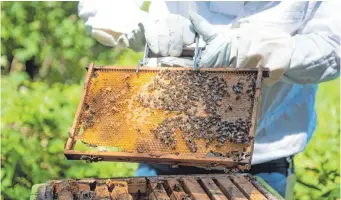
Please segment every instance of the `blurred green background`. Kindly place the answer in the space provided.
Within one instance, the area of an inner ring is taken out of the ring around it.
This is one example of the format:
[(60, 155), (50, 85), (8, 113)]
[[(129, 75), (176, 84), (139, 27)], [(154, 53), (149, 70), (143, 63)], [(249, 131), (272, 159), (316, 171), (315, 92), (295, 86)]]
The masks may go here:
[[(67, 161), (63, 154), (64, 145), (81, 95), (84, 77), (86, 72), (84, 68), (89, 62), (94, 62), (98, 65), (109, 65), (134, 66), (141, 55), (128, 50), (120, 51), (102, 46), (89, 36), (84, 28), (84, 24), (77, 15), (77, 2), (1, 2), (1, 105), (2, 109), (1, 116), (1, 183), (2, 199), (27, 199), (33, 184), (45, 182), (52, 179), (73, 178), (130, 176), (136, 168), (136, 164), (114, 163), (107, 162), (87, 164), (81, 161)], [(305, 151), (295, 157), (296, 170), (298, 179), (295, 188), (295, 198), (304, 200), (317, 199), (338, 199), (340, 195), (340, 159), (340, 143), (339, 108), (340, 96), (339, 79), (319, 85), (316, 107), (318, 111), (318, 125), (315, 135)]]

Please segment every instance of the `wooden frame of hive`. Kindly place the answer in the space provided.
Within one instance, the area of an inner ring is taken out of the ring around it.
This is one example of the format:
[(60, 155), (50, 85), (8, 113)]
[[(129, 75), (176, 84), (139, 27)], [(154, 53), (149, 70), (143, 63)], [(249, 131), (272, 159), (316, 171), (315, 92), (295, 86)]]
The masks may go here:
[[(183, 155), (168, 154), (164, 155), (152, 155), (148, 153), (126, 152), (101, 152), (97, 150), (90, 150), (82, 151), (75, 149), (75, 145), (80, 139), (78, 135), (80, 129), (79, 124), (83, 108), (84, 110), (86, 96), (90, 85), (90, 80), (94, 75), (95, 71), (105, 70), (122, 71), (131, 73), (135, 73), (136, 67), (117, 67), (113, 66), (95, 67), (94, 64), (90, 64), (88, 70), (84, 85), (84, 91), (76, 113), (71, 132), (69, 133), (69, 137), (65, 146), (64, 154), (68, 159), (77, 160), (81, 159), (91, 161), (110, 161), (133, 162), (140, 162), (164, 164), (175, 165), (202, 166), (209, 167), (222, 167), (227, 168), (240, 167), (240, 169), (249, 169), (253, 150), (253, 139), (251, 140), (248, 151), (251, 151), (251, 156), (243, 159), (239, 161), (235, 161), (231, 158), (211, 157), (201, 157), (190, 155), (183, 156)], [(262, 78), (268, 76), (267, 70), (263, 68), (247, 69), (225, 68), (205, 68), (199, 70), (201, 71), (213, 73), (257, 73), (257, 76), (255, 84), (252, 112), (250, 118), (252, 125), (249, 131), (250, 138), (253, 138), (255, 133), (257, 118), (257, 112), (260, 100)], [(185, 68), (140, 68), (138, 73), (149, 72), (156, 72), (161, 70), (180, 71), (190, 71), (193, 69)]]

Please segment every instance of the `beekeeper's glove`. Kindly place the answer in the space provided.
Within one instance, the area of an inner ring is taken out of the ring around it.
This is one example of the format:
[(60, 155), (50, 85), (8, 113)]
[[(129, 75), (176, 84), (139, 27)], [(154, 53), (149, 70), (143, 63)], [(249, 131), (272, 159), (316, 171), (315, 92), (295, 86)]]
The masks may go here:
[[(212, 25), (199, 15), (197, 13), (190, 11), (189, 15), (190, 21), (194, 29), (199, 35), (206, 44), (205, 49), (202, 51), (198, 65), (200, 69), (201, 68), (224, 67), (228, 67), (230, 63), (231, 42), (234, 32), (234, 31), (223, 32), (219, 31), (214, 25)], [(169, 57), (160, 60), (160, 66), (175, 66), (192, 67), (194, 62), (190, 62), (185, 58), (179, 58)]]
[(194, 30), (191, 27), (191, 22), (187, 19), (179, 15), (173, 14), (169, 14), (158, 18), (150, 17), (143, 23), (145, 31), (144, 34), (149, 47), (153, 53), (158, 54), (162, 56), (172, 56), (176, 57), (181, 55), (184, 46), (190, 45), (194, 42), (195, 34)]
[(166, 10), (154, 15), (146, 13), (140, 9), (141, 5), (135, 1), (123, 1), (119, 3), (115, 1), (102, 1), (82, 0), (79, 2), (78, 9), (79, 15), (84, 21), (89, 33), (98, 41), (104, 45), (112, 47), (129, 48), (138, 52), (144, 50), (145, 43), (147, 42), (154, 53), (160, 54), (163, 56), (178, 56), (182, 53), (183, 46), (194, 41), (194, 31), (190, 29), (191, 24), (189, 20), (179, 15), (171, 14)]
[(121, 48), (129, 48), (137, 52), (140, 52), (144, 50), (145, 43), (147, 42), (150, 49), (156, 54), (163, 56), (178, 56), (182, 53), (183, 47), (194, 42), (195, 35), (194, 31), (190, 28), (191, 24), (189, 20), (179, 15), (170, 14), (165, 16), (157, 18), (153, 17), (146, 17), (144, 21), (138, 23), (132, 30), (127, 33), (115, 33), (109, 29), (101, 29), (93, 28), (91, 31), (94, 38), (102, 44), (108, 46)]
[[(245, 67), (249, 68), (262, 67), (266, 67), (270, 69), (270, 77), (263, 81), (267, 84), (272, 84), (279, 80), (289, 66), (292, 53), (294, 48), (292, 39), (290, 35), (283, 32), (279, 33), (268, 29), (262, 30), (261, 28), (253, 29), (251, 25), (249, 28), (231, 29), (220, 31), (195, 12), (190, 12), (189, 17), (194, 29), (203, 39), (206, 43), (206, 48), (202, 51), (199, 63), (199, 68), (226, 67)], [(161, 66), (175, 66), (192, 67), (194, 64), (187, 59), (170, 57), (159, 60)]]
[(145, 19), (145, 21), (139, 24), (139, 28), (134, 30), (129, 34), (124, 34), (120, 36), (118, 42), (120, 46), (128, 47), (136, 51), (141, 51), (144, 46), (145, 42), (146, 42), (153, 53), (158, 54), (162, 56), (180, 56), (183, 50), (183, 47), (193, 43), (194, 42), (195, 34), (191, 28), (191, 24), (189, 20), (179, 15), (173, 14), (169, 14), (167, 15), (158, 17), (150, 16)]

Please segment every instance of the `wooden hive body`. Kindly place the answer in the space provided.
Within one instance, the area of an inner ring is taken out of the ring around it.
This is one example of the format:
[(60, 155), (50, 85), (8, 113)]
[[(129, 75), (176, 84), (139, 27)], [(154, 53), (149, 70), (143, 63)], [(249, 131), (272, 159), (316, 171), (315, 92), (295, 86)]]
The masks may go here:
[(270, 192), (256, 179), (248, 175), (233, 175), (218, 174), (214, 175), (177, 176), (144, 177), (103, 179), (58, 180), (39, 185), (33, 199), (42, 199), (46, 200), (59, 199), (77, 199), (81, 200), (96, 199), (121, 200), (231, 200), (245, 200), (249, 199), (254, 200), (279, 200), (278, 194), (274, 194)]

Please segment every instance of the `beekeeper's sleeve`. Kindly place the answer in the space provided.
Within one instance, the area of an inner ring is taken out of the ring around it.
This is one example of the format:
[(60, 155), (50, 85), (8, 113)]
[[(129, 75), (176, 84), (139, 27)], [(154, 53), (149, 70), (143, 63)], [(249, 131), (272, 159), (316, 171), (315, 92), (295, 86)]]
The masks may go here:
[[(267, 84), (273, 84), (280, 81), (297, 84), (312, 84), (331, 80), (339, 76), (340, 68), (340, 18), (337, 10), (339, 7), (337, 6), (338, 2), (326, 1), (315, 6), (316, 11), (307, 22), (299, 27), (294, 34), (276, 29), (266, 28), (249, 29), (239, 36), (237, 48), (238, 50), (237, 62), (240, 67), (252, 66), (250, 62), (262, 60), (257, 64), (270, 69), (270, 77), (264, 81)], [(275, 24), (271, 27), (286, 27), (285, 22), (275, 22), (283, 24)], [(288, 13), (293, 15), (294, 13)]]
[(292, 37), (294, 47), (290, 64), (283, 77), (283, 80), (288, 82), (304, 84), (324, 82), (325, 81), (331, 80), (339, 76), (340, 70), (340, 17), (338, 9), (340, 8), (340, 4), (337, 2), (327, 1), (321, 3), (314, 16), (304, 27), (299, 33)]
[(104, 45), (109, 46), (116, 46), (118, 37), (123, 34), (128, 34), (137, 27), (139, 23), (143, 21), (148, 14), (140, 9), (144, 1), (138, 0), (116, 1), (102, 0), (98, 1), (90, 0), (81, 0), (78, 5), (78, 13), (81, 18), (85, 21), (85, 25), (92, 36), (99, 42)]

